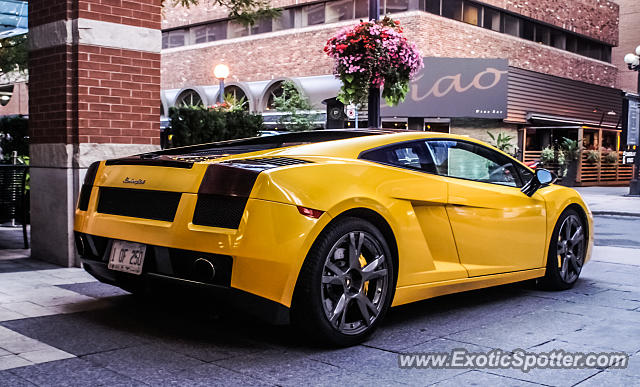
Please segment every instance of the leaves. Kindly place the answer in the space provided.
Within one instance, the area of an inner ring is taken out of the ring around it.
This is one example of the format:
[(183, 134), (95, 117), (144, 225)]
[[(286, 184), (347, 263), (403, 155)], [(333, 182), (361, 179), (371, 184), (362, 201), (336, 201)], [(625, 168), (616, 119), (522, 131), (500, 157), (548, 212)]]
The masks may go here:
[(510, 136), (503, 132), (499, 132), (497, 136), (487, 130), (487, 133), (493, 141), (492, 145), (504, 152), (509, 153), (509, 152), (513, 146), (510, 142), (515, 138), (512, 136)]
[(313, 108), (307, 98), (299, 92), (294, 83), (290, 81), (284, 81), (282, 84), (282, 95), (274, 98), (274, 104), (277, 111), (287, 113), (280, 117), (278, 123), (288, 130), (297, 131), (310, 130), (316, 128), (314, 121), (318, 120), (318, 115), (310, 112)]
[(198, 106), (190, 107), (173, 107), (169, 109), (171, 143), (172, 147), (182, 146), (258, 136), (259, 131), (263, 129), (263, 120), (261, 115), (251, 114), (243, 110), (227, 111), (220, 109), (208, 109)]
[(16, 71), (23, 71), (27, 69), (28, 63), (28, 50), (27, 43), (28, 39), (27, 34), (3, 39), (0, 39), (0, 75), (2, 75)]

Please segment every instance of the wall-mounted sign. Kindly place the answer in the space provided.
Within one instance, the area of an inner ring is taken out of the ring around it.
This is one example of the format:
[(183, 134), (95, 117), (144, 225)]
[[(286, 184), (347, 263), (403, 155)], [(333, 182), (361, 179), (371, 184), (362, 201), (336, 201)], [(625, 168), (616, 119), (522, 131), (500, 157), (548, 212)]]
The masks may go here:
[(425, 66), (411, 83), (409, 92), (404, 102), (395, 107), (389, 107), (383, 104), (380, 114), (384, 117), (465, 117), (503, 119), (507, 117), (508, 73), (508, 59), (443, 58), (430, 58), (424, 58)]
[(640, 133), (640, 102), (636, 100), (631, 99), (630, 98), (628, 102), (629, 106), (628, 112), (627, 131), (627, 145), (633, 146), (634, 145), (638, 146), (638, 137)]

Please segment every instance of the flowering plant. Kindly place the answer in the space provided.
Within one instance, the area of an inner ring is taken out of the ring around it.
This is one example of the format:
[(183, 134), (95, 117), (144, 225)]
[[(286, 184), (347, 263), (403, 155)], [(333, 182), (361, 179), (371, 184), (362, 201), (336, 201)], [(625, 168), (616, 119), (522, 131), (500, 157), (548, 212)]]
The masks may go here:
[(383, 88), (382, 95), (389, 106), (393, 106), (404, 100), (409, 88), (409, 82), (423, 66), (422, 56), (414, 44), (407, 41), (398, 22), (386, 17), (380, 21), (362, 21), (356, 25), (342, 30), (328, 41), (324, 49), (325, 53), (334, 59), (334, 74), (341, 80), (343, 85), (338, 96), (339, 100), (346, 104), (352, 103), (358, 104), (367, 103), (369, 89), (371, 86)]

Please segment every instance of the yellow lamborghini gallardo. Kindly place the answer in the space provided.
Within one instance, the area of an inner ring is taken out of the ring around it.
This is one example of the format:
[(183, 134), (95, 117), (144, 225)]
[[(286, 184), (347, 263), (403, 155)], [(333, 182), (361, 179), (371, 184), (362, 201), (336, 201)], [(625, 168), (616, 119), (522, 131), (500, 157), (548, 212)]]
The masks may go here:
[(86, 270), (100, 280), (134, 292), (176, 283), (213, 291), (234, 306), (277, 324), (292, 322), (337, 346), (359, 343), (376, 329), (390, 307), (445, 294), (536, 278), (540, 284), (553, 289), (571, 288), (591, 254), (593, 230), (591, 213), (579, 195), (572, 189), (554, 185), (554, 174), (542, 169), (534, 172), (515, 159), (482, 142), (465, 137), (440, 133), (329, 130), (286, 134), (185, 147), (95, 163), (88, 169), (75, 214), (76, 245)]

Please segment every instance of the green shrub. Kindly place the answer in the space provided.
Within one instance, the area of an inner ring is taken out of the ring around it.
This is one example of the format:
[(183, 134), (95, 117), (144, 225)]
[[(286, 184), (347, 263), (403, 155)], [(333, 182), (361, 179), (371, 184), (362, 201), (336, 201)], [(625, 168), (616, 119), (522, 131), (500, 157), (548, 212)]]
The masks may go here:
[(543, 149), (540, 156), (540, 162), (544, 165), (548, 165), (556, 162), (556, 159), (555, 152), (553, 148), (548, 146)]
[(261, 115), (253, 114), (240, 110), (227, 110), (223, 108), (209, 108), (197, 107), (174, 107), (169, 109), (170, 127), (170, 143), (172, 147), (176, 147), (220, 141), (257, 136), (263, 128), (263, 120)]
[(579, 159), (580, 151), (578, 141), (574, 140), (564, 137), (562, 142), (561, 147), (565, 154), (568, 161), (573, 161)]
[(586, 161), (594, 164), (599, 162), (600, 160), (600, 154), (598, 151), (594, 150), (590, 150), (588, 151), (587, 152)]
[(0, 118), (0, 155), (0, 159), (8, 159), (11, 155), (13, 151), (17, 151), (18, 156), (29, 156), (28, 119), (22, 116), (5, 116)]
[(614, 164), (618, 162), (618, 153), (614, 151), (611, 151), (603, 155), (603, 161), (606, 163)]

